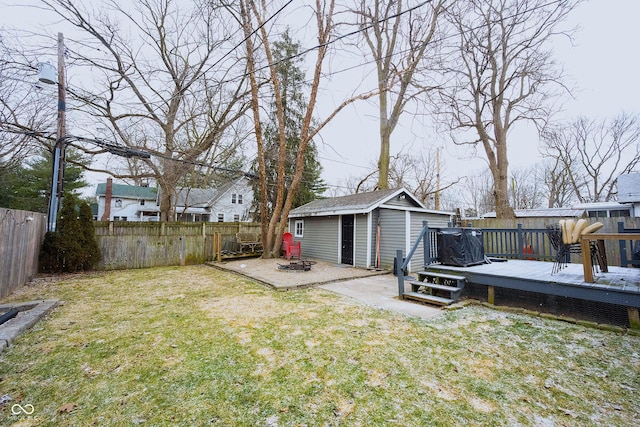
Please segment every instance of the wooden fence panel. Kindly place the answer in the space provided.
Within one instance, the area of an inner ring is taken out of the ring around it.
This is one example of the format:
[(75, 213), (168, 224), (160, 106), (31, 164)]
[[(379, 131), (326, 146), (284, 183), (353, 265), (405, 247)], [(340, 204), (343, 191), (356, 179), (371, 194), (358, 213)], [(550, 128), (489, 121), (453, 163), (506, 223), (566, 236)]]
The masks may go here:
[(234, 239), (237, 232), (252, 232), (260, 234), (261, 225), (256, 223), (166, 223), (100, 222), (95, 224), (97, 240), (102, 254), (102, 260), (96, 268), (102, 270), (131, 269), (161, 266), (200, 264), (214, 259), (213, 235), (220, 232), (223, 241), (230, 241)]
[(39, 255), (46, 231), (46, 215), (38, 213), (0, 208), (0, 298), (4, 297), (33, 278), (38, 273)]

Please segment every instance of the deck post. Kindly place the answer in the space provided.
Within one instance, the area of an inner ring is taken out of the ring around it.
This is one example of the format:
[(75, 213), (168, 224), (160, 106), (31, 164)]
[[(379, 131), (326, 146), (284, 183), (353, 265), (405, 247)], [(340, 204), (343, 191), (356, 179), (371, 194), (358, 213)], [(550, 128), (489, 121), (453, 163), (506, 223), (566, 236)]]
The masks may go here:
[(523, 226), (520, 222), (518, 225), (517, 223), (517, 249), (518, 259), (523, 259), (524, 257), (524, 247), (523, 230)]
[(495, 305), (495, 290), (494, 286), (488, 286), (488, 303), (492, 305)]
[(639, 313), (638, 308), (634, 307), (629, 307), (627, 308), (630, 327), (630, 328), (636, 330), (640, 330), (640, 317)]
[(420, 234), (424, 234), (423, 237), (423, 268), (428, 265), (428, 261), (431, 257), (431, 253), (430, 251), (431, 247), (428, 230), (428, 221), (424, 220), (422, 224), (423, 224), (423, 232)]

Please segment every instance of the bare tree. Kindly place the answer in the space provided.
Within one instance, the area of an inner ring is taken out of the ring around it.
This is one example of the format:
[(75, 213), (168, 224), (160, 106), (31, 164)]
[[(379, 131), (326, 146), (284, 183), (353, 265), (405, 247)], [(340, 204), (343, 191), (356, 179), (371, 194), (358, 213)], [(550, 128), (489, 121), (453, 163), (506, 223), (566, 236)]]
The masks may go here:
[[(266, 84), (262, 89), (269, 91), (268, 99), (274, 99), (276, 121), (278, 125), (279, 151), (276, 201), (273, 205), (270, 219), (265, 215), (261, 215), (262, 227), (262, 239), (265, 250), (263, 257), (279, 256), (281, 239), (276, 237), (282, 235), (287, 224), (287, 218), (303, 176), (305, 155), (310, 141), (328, 122), (346, 106), (353, 102), (371, 97), (372, 93), (360, 95), (345, 100), (330, 114), (324, 120), (313, 121), (322, 76), (323, 66), (330, 44), (330, 37), (333, 30), (334, 0), (325, 1), (316, 0), (312, 9), (315, 20), (316, 42), (313, 75), (309, 84), (309, 94), (306, 110), (302, 112), (302, 125), (300, 130), (298, 151), (295, 162), (295, 172), (285, 196), (284, 187), (286, 156), (286, 131), (283, 102), (280, 88), (281, 82), (275, 65), (271, 42), (265, 24), (269, 16), (269, 5), (265, 2), (258, 3), (253, 0), (241, 0), (239, 4), (238, 19), (244, 30), (252, 98), (251, 108), (253, 115), (257, 145), (258, 168), (262, 198), (260, 205), (262, 212), (267, 212), (267, 196), (266, 185), (267, 179), (261, 115), (260, 79), (259, 71), (263, 68), (267, 70), (267, 75), (263, 77)], [(257, 62), (262, 57), (266, 63), (265, 67), (259, 67)], [(257, 46), (254, 42), (254, 32), (259, 34)]]
[[(227, 28), (226, 8), (216, 1), (149, 0), (138, 2), (103, 1), (93, 13), (70, 0), (40, 0), (42, 7), (79, 29), (88, 38), (68, 43), (67, 51), (75, 67), (87, 66), (94, 76), (93, 87), (87, 91), (71, 87), (70, 92), (83, 103), (83, 108), (97, 120), (105, 121), (123, 145), (150, 152), (153, 156), (145, 162), (150, 174), (158, 183), (161, 193), (160, 204), (161, 220), (173, 219), (175, 213), (172, 203), (178, 181), (191, 169), (194, 163), (211, 165), (233, 151), (242, 141), (242, 130), (236, 129), (248, 108), (244, 59), (234, 54), (230, 35), (234, 29)], [(102, 93), (94, 93), (97, 85), (102, 85)]]
[[(422, 203), (431, 208), (437, 208), (435, 200), (443, 192), (457, 184), (458, 180), (453, 181), (446, 179), (441, 180), (439, 169), (445, 165), (437, 165), (438, 160), (436, 154), (431, 152), (417, 154), (412, 152), (410, 154), (402, 153), (390, 157), (389, 172), (389, 188), (398, 188), (403, 187), (412, 192)], [(352, 176), (342, 183), (353, 193), (373, 191), (377, 189), (379, 170), (375, 164), (370, 164), (370, 171), (361, 176)]]
[(370, 53), (375, 61), (378, 82), (380, 149), (378, 164), (379, 173), (377, 187), (382, 190), (390, 187), (390, 148), (391, 136), (397, 125), (402, 114), (413, 100), (423, 96), (432, 89), (430, 86), (417, 84), (416, 73), (423, 72), (432, 46), (439, 16), (444, 10), (445, 0), (425, 2), (411, 8), (401, 0), (382, 0), (369, 1), (359, 0), (357, 8), (352, 11), (357, 15), (362, 34)]
[(543, 162), (543, 173), (541, 178), (545, 185), (548, 199), (547, 208), (559, 208), (569, 206), (571, 202), (576, 199), (571, 182), (570, 176), (565, 173), (565, 169), (560, 158), (552, 158)]
[(465, 217), (474, 216), (479, 216), (495, 210), (495, 199), (493, 196), (493, 190), (492, 177), (489, 171), (474, 176), (468, 176), (463, 179), (462, 184), (462, 188), (456, 187), (458, 190), (463, 202), (466, 206), (463, 210), (465, 213)]
[(534, 165), (526, 168), (516, 169), (512, 171), (510, 176), (511, 180), (510, 190), (511, 198), (511, 205), (516, 209), (533, 209), (543, 207), (547, 198), (545, 194), (546, 187), (543, 178), (542, 180), (543, 173), (538, 165)]
[(619, 175), (633, 171), (640, 163), (640, 116), (622, 112), (610, 120), (591, 120), (581, 117), (568, 124), (555, 127), (546, 131), (543, 136), (544, 143), (543, 154), (561, 166), (562, 173), (568, 178), (575, 195), (580, 202), (594, 202), (614, 200), (616, 193), (616, 180)]
[(541, 127), (554, 109), (552, 102), (559, 94), (558, 88), (562, 88), (563, 73), (552, 58), (549, 44), (558, 33), (570, 36), (571, 31), (562, 32), (559, 26), (580, 0), (470, 0), (456, 3), (447, 9), (447, 17), (457, 33), (457, 42), (446, 55), (444, 64), (446, 80), (438, 94), (437, 111), (458, 144), (479, 144), (483, 147), (493, 179), (493, 191), (497, 216), (501, 218), (512, 218), (514, 214), (509, 202), (508, 147), (518, 147), (509, 143), (508, 133), (519, 121), (530, 121)]
[(51, 99), (35, 81), (36, 70), (32, 60), (25, 58), (25, 52), (18, 49), (4, 36), (0, 34), (0, 131), (0, 169), (8, 169), (20, 165), (27, 158), (44, 147), (50, 149), (52, 142), (55, 138), (54, 134), (48, 135), (46, 130), (54, 128), (55, 112), (52, 107)]

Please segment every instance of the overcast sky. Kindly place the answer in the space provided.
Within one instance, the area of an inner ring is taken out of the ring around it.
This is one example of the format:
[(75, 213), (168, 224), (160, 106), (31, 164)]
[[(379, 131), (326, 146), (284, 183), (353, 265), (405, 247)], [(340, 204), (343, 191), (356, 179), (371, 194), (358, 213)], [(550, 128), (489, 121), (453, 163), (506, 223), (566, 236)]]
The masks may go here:
[[(575, 37), (573, 46), (567, 41), (558, 43), (555, 49), (556, 57), (579, 90), (573, 93), (575, 98), (566, 102), (564, 116), (569, 119), (583, 114), (590, 118), (609, 118), (622, 111), (640, 114), (640, 84), (638, 78), (640, 63), (637, 44), (640, 40), (640, 26), (637, 22), (640, 12), (640, 0), (592, 0), (584, 3), (571, 15), (569, 25), (578, 24), (581, 28)], [(354, 105), (344, 110), (321, 134), (318, 144), (319, 156), (324, 168), (323, 178), (331, 185), (336, 185), (350, 175), (364, 175), (377, 158), (379, 147), (378, 125), (376, 107), (371, 103)], [(461, 175), (475, 174), (486, 168), (482, 153), (473, 160), (471, 152), (455, 148), (446, 135), (437, 135), (427, 124), (406, 115), (392, 137), (392, 155), (402, 149), (441, 146), (445, 165), (442, 175), (451, 179)], [(520, 130), (511, 137), (526, 142), (509, 151), (511, 168), (523, 168), (535, 162), (538, 156), (538, 141), (536, 132)], [(33, 10), (12, 6), (14, 1), (0, 0), (0, 26), (5, 27), (39, 30), (38, 21), (33, 19)], [(338, 88), (351, 89), (361, 81), (340, 80), (336, 75), (335, 93), (330, 87), (321, 93), (321, 109), (328, 110), (342, 99), (343, 95)], [(47, 28), (50, 34), (62, 30)], [(338, 58), (331, 66), (340, 66)], [(373, 87), (361, 87), (363, 91)]]
[[(592, 0), (584, 3), (571, 15), (568, 26), (577, 25), (581, 27), (573, 41), (573, 46), (566, 40), (557, 42), (554, 48), (557, 60), (564, 65), (566, 73), (571, 79), (570, 83), (579, 89), (573, 92), (574, 99), (567, 99), (562, 116), (569, 119), (582, 115), (592, 118), (609, 118), (622, 111), (640, 114), (640, 58), (638, 44), (640, 40), (640, 0)], [(325, 171), (324, 177), (332, 184), (337, 184), (341, 178), (367, 169), (358, 166), (367, 166), (377, 160), (379, 142), (376, 112), (374, 108), (366, 108), (360, 104), (338, 118), (332, 126), (323, 133), (324, 140), (331, 144), (331, 149), (325, 148), (320, 153)], [(392, 154), (406, 146), (420, 147), (433, 141), (443, 147), (445, 168), (442, 172), (443, 177), (455, 178), (461, 175), (471, 175), (486, 169), (483, 150), (474, 160), (472, 152), (454, 146), (446, 135), (438, 135), (409, 116), (405, 116), (398, 131), (392, 135)], [(519, 129), (510, 134), (510, 140), (518, 139), (518, 146), (509, 150), (510, 168), (525, 168), (539, 160), (538, 136), (534, 129)]]

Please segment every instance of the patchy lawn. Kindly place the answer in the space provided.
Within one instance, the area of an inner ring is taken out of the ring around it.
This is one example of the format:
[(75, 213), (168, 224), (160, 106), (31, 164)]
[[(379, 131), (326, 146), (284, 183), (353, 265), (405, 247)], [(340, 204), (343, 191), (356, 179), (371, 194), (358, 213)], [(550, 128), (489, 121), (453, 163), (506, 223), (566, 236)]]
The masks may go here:
[[(0, 425), (41, 426), (217, 425), (226, 426), (371, 426), (478, 425), (539, 426), (640, 425), (640, 338), (476, 306), (448, 312), (431, 321), (416, 320), (361, 305), (319, 288), (290, 292), (274, 292), (248, 280), (204, 266), (134, 270), (82, 276), (67, 276), (59, 281), (44, 281), (25, 287), (3, 302), (55, 298), (66, 302), (0, 355), (0, 394), (14, 399), (0, 407)], [(31, 416), (19, 411), (15, 404), (35, 410)]]

